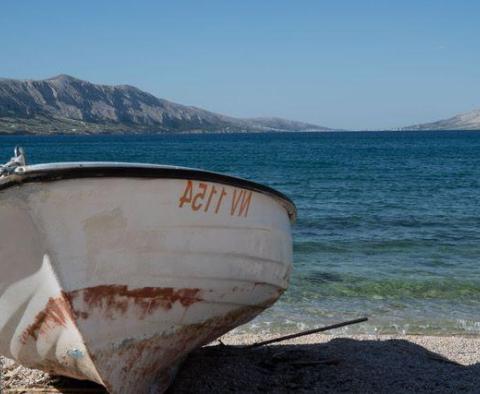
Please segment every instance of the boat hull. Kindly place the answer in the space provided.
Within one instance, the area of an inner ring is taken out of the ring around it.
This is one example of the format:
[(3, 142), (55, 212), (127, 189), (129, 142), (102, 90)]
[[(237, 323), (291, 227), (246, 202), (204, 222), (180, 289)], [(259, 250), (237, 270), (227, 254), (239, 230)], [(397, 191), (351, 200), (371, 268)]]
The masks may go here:
[(226, 184), (190, 179), (151, 179), (108, 177), (54, 180), (26, 183), (0, 191), (0, 267), (5, 274), (0, 280), (0, 353), (27, 366), (80, 379), (87, 379), (100, 383), (113, 393), (161, 392), (167, 388), (178, 365), (190, 351), (209, 342), (235, 327), (252, 319), (275, 301), (287, 287), (292, 261), (292, 247), (289, 216), (283, 204), (270, 195)]

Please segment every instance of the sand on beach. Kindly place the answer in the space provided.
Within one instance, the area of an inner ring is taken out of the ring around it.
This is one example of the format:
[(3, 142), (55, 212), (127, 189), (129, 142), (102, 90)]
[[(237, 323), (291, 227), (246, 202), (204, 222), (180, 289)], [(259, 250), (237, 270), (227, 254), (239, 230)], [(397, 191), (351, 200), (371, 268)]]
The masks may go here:
[[(261, 392), (284, 393), (290, 392), (353, 393), (480, 393), (480, 337), (436, 336), (341, 336), (318, 334), (257, 348), (245, 348), (241, 346), (270, 338), (252, 334), (228, 334), (221, 338), (223, 345), (217, 341), (194, 352), (185, 361), (168, 393), (222, 393), (226, 392), (243, 393)], [(83, 392), (105, 393), (104, 389), (94, 384), (49, 375), (39, 371), (29, 370), (4, 359), (2, 384), (5, 393), (62, 392), (66, 393)]]

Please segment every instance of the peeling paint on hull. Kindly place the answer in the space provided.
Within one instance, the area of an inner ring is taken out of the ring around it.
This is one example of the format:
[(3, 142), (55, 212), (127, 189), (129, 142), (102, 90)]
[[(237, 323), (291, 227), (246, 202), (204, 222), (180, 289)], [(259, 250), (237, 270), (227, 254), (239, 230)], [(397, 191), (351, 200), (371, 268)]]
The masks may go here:
[[(162, 392), (168, 387), (178, 366), (190, 351), (211, 341), (233, 328), (250, 320), (276, 301), (288, 285), (292, 256), (289, 216), (283, 206), (270, 197), (253, 192), (247, 216), (232, 216), (227, 209), (217, 214), (180, 209), (177, 201), (185, 189), (183, 180), (148, 180), (115, 178), (70, 180), (45, 183), (32, 183), (0, 191), (0, 268), (7, 274), (0, 278), (0, 353), (27, 366), (79, 379), (87, 379), (103, 384), (111, 393), (135, 393)], [(24, 249), (17, 250), (19, 241)]]
[[(273, 303), (282, 292), (278, 290), (275, 296), (259, 305), (239, 307), (222, 316), (214, 317), (199, 323), (180, 326), (169, 332), (162, 332), (147, 338), (125, 337), (120, 343), (112, 342), (103, 348), (97, 348), (93, 351), (86, 348), (101, 377), (97, 382), (104, 385), (110, 392), (141, 392), (137, 381), (130, 376), (141, 377), (146, 389), (150, 392), (153, 386), (160, 392), (166, 389), (175, 375), (178, 365), (190, 351), (211, 341), (227, 332), (231, 329), (251, 319)], [(195, 303), (202, 302), (200, 289), (147, 288), (129, 290), (125, 285), (110, 285), (78, 290), (49, 299), (44, 310), (38, 313), (34, 320), (21, 335), (21, 343), (26, 346), (29, 341), (50, 340), (58, 329), (66, 330), (69, 322), (78, 327), (78, 320), (88, 320), (90, 315), (99, 313), (113, 324), (119, 320), (118, 316), (133, 312), (141, 321), (148, 315), (161, 314), (171, 309), (175, 303), (179, 303), (185, 310)], [(68, 363), (62, 363), (62, 360), (51, 360), (36, 366), (52, 373), (65, 375), (81, 379), (86, 378), (69, 370)]]

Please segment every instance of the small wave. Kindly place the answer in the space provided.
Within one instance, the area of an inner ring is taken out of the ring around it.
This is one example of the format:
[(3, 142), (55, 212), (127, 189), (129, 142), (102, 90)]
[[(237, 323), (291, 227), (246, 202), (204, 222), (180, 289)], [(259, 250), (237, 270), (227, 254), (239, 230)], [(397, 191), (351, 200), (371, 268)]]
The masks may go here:
[(343, 275), (335, 273), (321, 272), (312, 272), (292, 282), (292, 293), (301, 292), (305, 298), (310, 292), (316, 299), (320, 296), (329, 297), (362, 297), (374, 299), (431, 299), (480, 301), (480, 282), (463, 280), (447, 279), (431, 279), (427, 280), (415, 279), (373, 279)]
[[(331, 334), (352, 335), (356, 334), (377, 335), (467, 335), (480, 336), (480, 321), (464, 319), (452, 319), (445, 316), (394, 316), (393, 314), (384, 316), (370, 315), (368, 321), (357, 325), (348, 326), (327, 332)], [(312, 329), (360, 317), (358, 313), (316, 314), (309, 314), (302, 310), (282, 310), (278, 308), (273, 308), (249, 323), (235, 329), (235, 333), (277, 334), (284, 334)]]
[(309, 274), (308, 279), (309, 280), (315, 283), (337, 282), (342, 282), (343, 280), (342, 276), (340, 274), (329, 272), (322, 272), (314, 271)]
[(305, 241), (301, 242), (294, 242), (294, 252), (297, 254), (306, 254), (325, 253), (332, 252), (337, 253), (348, 252), (350, 248), (347, 248), (338, 243), (323, 242), (313, 241)]

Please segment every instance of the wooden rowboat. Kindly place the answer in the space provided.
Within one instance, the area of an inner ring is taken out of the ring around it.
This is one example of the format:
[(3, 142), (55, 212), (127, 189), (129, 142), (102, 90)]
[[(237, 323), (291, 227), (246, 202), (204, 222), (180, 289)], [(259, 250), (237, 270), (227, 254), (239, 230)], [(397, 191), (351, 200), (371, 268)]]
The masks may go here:
[(26, 366), (79, 379), (88, 379), (103, 385), (112, 393), (162, 392), (168, 387), (178, 366), (190, 351), (211, 341), (233, 328), (250, 320), (274, 303), (287, 287), (292, 264), (292, 245), (290, 225), (295, 218), (295, 206), (286, 196), (268, 187), (242, 179), (216, 173), (187, 168), (143, 164), (90, 162), (26, 165), (22, 151), (17, 149), (15, 158), (0, 168), (0, 332), (0, 353)]

